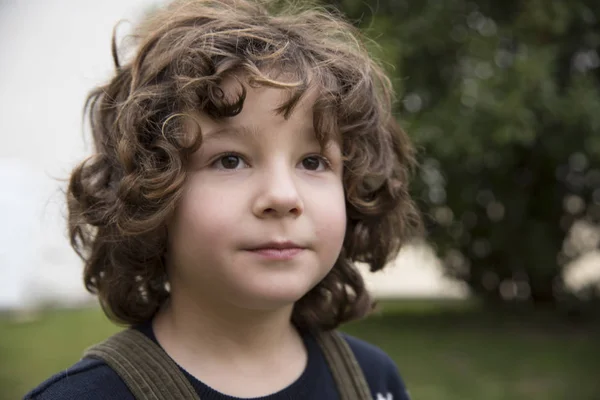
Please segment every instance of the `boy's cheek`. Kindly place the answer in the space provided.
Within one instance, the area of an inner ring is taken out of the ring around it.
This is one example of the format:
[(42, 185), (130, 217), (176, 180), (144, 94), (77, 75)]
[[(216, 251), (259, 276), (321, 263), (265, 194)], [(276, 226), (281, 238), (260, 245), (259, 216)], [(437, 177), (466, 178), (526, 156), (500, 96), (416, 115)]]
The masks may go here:
[(231, 229), (236, 223), (236, 218), (239, 220), (224, 200), (215, 199), (211, 200), (205, 198), (193, 199), (188, 198), (183, 200), (179, 206), (172, 221), (168, 226), (170, 242), (177, 241), (196, 245), (200, 243), (218, 243), (222, 238), (231, 236)]
[(315, 218), (315, 232), (318, 238), (329, 243), (330, 246), (339, 243), (340, 248), (344, 238), (346, 230), (347, 218), (343, 202), (341, 206), (324, 209), (320, 215)]

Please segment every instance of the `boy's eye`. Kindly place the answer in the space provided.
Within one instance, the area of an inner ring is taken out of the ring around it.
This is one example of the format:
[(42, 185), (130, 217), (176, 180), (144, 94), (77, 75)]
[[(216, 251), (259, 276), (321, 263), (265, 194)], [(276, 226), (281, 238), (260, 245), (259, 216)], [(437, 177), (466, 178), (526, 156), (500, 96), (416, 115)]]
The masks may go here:
[(245, 163), (241, 157), (237, 155), (233, 154), (228, 154), (218, 158), (213, 164), (216, 168), (221, 169), (239, 169), (245, 167)]
[(319, 156), (309, 156), (304, 158), (301, 162), (303, 168), (307, 170), (316, 171), (324, 170), (327, 166), (327, 162), (323, 157)]

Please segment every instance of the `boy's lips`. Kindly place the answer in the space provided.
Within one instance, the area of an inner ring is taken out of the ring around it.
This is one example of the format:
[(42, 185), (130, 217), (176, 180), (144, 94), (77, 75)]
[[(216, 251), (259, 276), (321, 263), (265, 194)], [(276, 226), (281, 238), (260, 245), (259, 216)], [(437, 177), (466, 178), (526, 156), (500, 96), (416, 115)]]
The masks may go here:
[(304, 249), (305, 247), (294, 242), (290, 241), (271, 241), (251, 246), (248, 250), (252, 251), (266, 249), (276, 249), (280, 250), (291, 249)]
[(272, 260), (290, 260), (304, 251), (305, 247), (290, 241), (270, 241), (253, 246), (245, 250), (260, 257)]

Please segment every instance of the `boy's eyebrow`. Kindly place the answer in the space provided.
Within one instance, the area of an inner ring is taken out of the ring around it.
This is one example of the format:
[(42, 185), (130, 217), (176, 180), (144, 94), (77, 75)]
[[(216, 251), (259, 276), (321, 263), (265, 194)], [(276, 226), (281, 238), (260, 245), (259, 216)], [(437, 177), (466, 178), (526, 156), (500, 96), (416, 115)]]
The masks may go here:
[(257, 139), (258, 131), (257, 127), (239, 126), (224, 126), (220, 128), (210, 132), (203, 136), (203, 141), (225, 137), (240, 138), (250, 137), (251, 138)]
[[(203, 137), (203, 141), (221, 138), (225, 137), (238, 138), (238, 139), (249, 138), (255, 141), (260, 141), (259, 134), (259, 129), (255, 126), (224, 126), (220, 128), (213, 131), (206, 133)], [(306, 134), (314, 135), (314, 129), (306, 129)]]

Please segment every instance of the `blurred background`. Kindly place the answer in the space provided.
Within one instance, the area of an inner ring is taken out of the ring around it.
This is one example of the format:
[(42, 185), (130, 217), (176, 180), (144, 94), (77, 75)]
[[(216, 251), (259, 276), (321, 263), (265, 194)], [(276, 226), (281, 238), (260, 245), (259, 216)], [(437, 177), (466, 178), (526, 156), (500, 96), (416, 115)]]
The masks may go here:
[[(397, 92), (396, 115), (417, 146), (420, 168), (416, 171), (413, 193), (426, 218), (426, 240), (406, 247), (386, 271), (364, 277), (380, 301), (380, 311), (366, 320), (343, 328), (382, 347), (395, 359), (414, 399), (600, 399), (600, 123), (600, 3), (596, 0), (547, 1), (487, 0), (418, 1), (414, 0), (334, 0), (321, 3), (339, 8), (371, 38), (367, 45), (387, 68)], [(83, 288), (80, 263), (68, 245), (65, 233), (64, 182), (73, 166), (91, 150), (80, 112), (87, 92), (111, 76), (110, 38), (113, 27), (121, 18), (134, 22), (162, 1), (138, 0), (71, 1), (67, 0), (32, 1), (0, 0), (0, 220), (0, 399), (16, 399), (45, 378), (78, 360), (83, 349), (119, 329), (107, 321)], [(127, 34), (129, 24), (119, 27), (119, 38)]]

